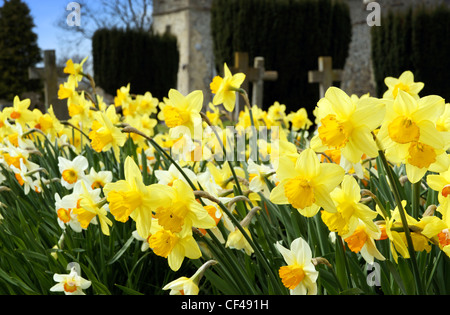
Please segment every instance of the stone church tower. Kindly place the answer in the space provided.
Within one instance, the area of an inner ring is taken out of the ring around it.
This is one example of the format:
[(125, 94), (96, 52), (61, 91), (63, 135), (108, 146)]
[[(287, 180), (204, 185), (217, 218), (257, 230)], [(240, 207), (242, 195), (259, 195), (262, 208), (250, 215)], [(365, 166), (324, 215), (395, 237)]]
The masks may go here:
[(214, 66), (213, 44), (210, 29), (210, 12), (212, 0), (153, 0), (153, 31), (160, 34), (168, 32), (177, 37), (180, 57), (178, 76), (178, 84), (177, 88), (184, 96), (195, 90), (202, 90), (204, 94), (204, 105), (207, 105), (209, 101), (213, 101), (209, 85), (215, 75)]

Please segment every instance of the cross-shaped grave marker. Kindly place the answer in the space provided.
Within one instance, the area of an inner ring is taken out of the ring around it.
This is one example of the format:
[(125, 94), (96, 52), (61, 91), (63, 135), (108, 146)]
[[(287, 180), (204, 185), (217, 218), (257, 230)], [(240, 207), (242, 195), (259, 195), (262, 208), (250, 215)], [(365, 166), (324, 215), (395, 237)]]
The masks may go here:
[(332, 67), (332, 58), (328, 56), (324, 57), (323, 56), (318, 58), (319, 67), (318, 71), (308, 71), (308, 79), (309, 83), (319, 83), (320, 91), (320, 98), (323, 98), (328, 88), (332, 86), (334, 82), (340, 82), (342, 79), (342, 75), (343, 71), (339, 69), (340, 70), (334, 70)]
[(235, 52), (235, 62), (234, 67), (231, 67), (230, 70), (233, 74), (240, 72), (245, 74), (246, 78), (241, 88), (248, 92), (249, 82), (253, 84), (252, 99), (252, 105), (256, 104), (262, 108), (263, 94), (263, 89), (264, 81), (273, 81), (277, 80), (278, 76), (277, 71), (266, 71), (264, 63), (264, 57), (255, 57), (253, 67), (249, 67), (249, 58), (248, 53), (244, 52)]
[(43, 80), (44, 84), (45, 102), (45, 111), (47, 111), (51, 104), (53, 106), (54, 112), (56, 116), (60, 119), (64, 119), (68, 118), (66, 102), (62, 101), (58, 99), (58, 77), (62, 77), (65, 75), (63, 71), (65, 69), (62, 67), (56, 67), (56, 58), (54, 50), (44, 50), (44, 68), (29, 68), (29, 79), (39, 79)]

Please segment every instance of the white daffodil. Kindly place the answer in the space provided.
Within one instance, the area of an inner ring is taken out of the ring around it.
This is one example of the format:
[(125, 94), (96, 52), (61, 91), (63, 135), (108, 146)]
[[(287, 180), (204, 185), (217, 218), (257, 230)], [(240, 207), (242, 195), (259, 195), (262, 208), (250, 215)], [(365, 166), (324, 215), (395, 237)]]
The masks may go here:
[(79, 155), (71, 161), (67, 159), (62, 157), (58, 157), (58, 166), (61, 173), (62, 178), (61, 179), (61, 183), (64, 187), (68, 189), (72, 189), (77, 181), (85, 177), (85, 172), (88, 168), (89, 164), (87, 159), (83, 156)]
[(53, 279), (58, 283), (51, 288), (50, 289), (51, 292), (63, 292), (67, 295), (86, 295), (83, 291), (91, 286), (91, 282), (83, 278), (79, 275), (74, 266), (68, 275), (66, 274), (54, 274)]
[(278, 250), (279, 250), (288, 266), (282, 266), (279, 270), (279, 274), (284, 286), (290, 289), (290, 295), (313, 295), (317, 294), (317, 285), (316, 281), (318, 277), (318, 272), (315, 268), (315, 266), (312, 261), (312, 252), (307, 242), (301, 238), (296, 238), (291, 244), (290, 249), (283, 247), (279, 242), (275, 244)]

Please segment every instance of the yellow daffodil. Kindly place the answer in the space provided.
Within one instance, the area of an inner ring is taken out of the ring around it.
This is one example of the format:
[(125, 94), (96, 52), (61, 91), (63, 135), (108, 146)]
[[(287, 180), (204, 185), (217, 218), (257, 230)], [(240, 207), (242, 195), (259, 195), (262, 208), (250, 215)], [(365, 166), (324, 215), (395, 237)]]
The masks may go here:
[(81, 277), (73, 267), (68, 275), (64, 274), (54, 274), (53, 279), (57, 284), (50, 288), (50, 292), (63, 292), (67, 295), (86, 295), (82, 290), (88, 289), (91, 285), (91, 282)]
[(288, 122), (286, 112), (285, 114), (286, 109), (286, 105), (282, 104), (278, 102), (274, 102), (274, 104), (269, 107), (267, 113), (267, 118), (271, 123), (271, 125), (283, 126), (286, 127)]
[(131, 96), (130, 95), (130, 84), (126, 85), (128, 86), (123, 86), (119, 89), (117, 89), (116, 95), (114, 98), (114, 105), (117, 107), (121, 106), (124, 110), (125, 109), (129, 106), (128, 105), (132, 100)]
[(126, 140), (127, 136), (117, 127), (114, 124), (118, 122), (119, 118), (115, 113), (115, 109), (113, 105), (110, 105), (107, 110), (106, 113), (102, 112), (95, 112), (95, 121), (92, 130), (89, 134), (91, 141), (92, 148), (97, 152), (107, 151), (112, 149), (114, 153), (118, 158), (120, 149), (124, 144)]
[(13, 120), (15, 123), (20, 125), (24, 128), (26, 128), (28, 124), (34, 121), (34, 116), (33, 112), (29, 108), (31, 103), (30, 99), (20, 100), (18, 96), (15, 96), (12, 107), (6, 107), (3, 111), (9, 119)]
[(142, 238), (147, 238), (150, 231), (152, 220), (152, 210), (151, 206), (152, 198), (152, 194), (150, 188), (143, 183), (141, 171), (135, 162), (132, 157), (126, 157), (124, 165), (124, 173), (126, 179), (111, 183), (107, 183), (103, 189), (108, 202), (110, 211), (118, 222), (127, 222), (130, 216), (136, 223), (136, 227), (139, 234)]
[(356, 100), (348, 96), (345, 92), (338, 88), (334, 87), (330, 87), (323, 98), (318, 102), (316, 114), (320, 124), (317, 135), (312, 138), (311, 143), (311, 147), (317, 152), (323, 152), (330, 149), (340, 149), (343, 157), (352, 163), (358, 163), (361, 159), (362, 155), (365, 154), (370, 157), (376, 157), (378, 154), (378, 149), (371, 132), (379, 127), (384, 117), (385, 109), (385, 105), (381, 100), (371, 97), (362, 97)]
[(77, 87), (78, 82), (76, 80), (75, 76), (69, 76), (69, 77), (66, 82), (65, 82), (59, 86), (58, 94), (58, 98), (62, 100), (67, 98), (69, 102), (77, 93), (76, 89)]
[(428, 170), (436, 172), (440, 172), (446, 170), (450, 164), (450, 160), (446, 152), (448, 141), (448, 134), (444, 132), (439, 132), (436, 127), (436, 122), (439, 116), (443, 112), (445, 102), (440, 96), (426, 96), (418, 100), (402, 90), (400, 90), (397, 97), (388, 108), (384, 121), (377, 135), (380, 144), (386, 152), (386, 158), (394, 164), (404, 163), (406, 167), (406, 172), (409, 180), (414, 183), (419, 181), (425, 174)]
[[(408, 213), (405, 213), (407, 224), (410, 230), (410, 234), (413, 245), (414, 251), (424, 251), (429, 252), (431, 249), (430, 243), (434, 237), (437, 237), (440, 232), (446, 228), (445, 222), (434, 216), (429, 216), (421, 218), (419, 221), (410, 216)], [(387, 218), (377, 206), (377, 212), (386, 219), (386, 232), (391, 244), (391, 252), (393, 257), (396, 262), (398, 261), (398, 253), (404, 258), (411, 258), (408, 250), (406, 238), (398, 207), (396, 207), (394, 211), (391, 211), (391, 217)], [(403, 208), (405, 208), (407, 201), (402, 201)]]
[(213, 80), (210, 85), (211, 90), (214, 95), (213, 102), (214, 105), (218, 105), (223, 104), (227, 111), (232, 112), (234, 109), (236, 102), (236, 93), (240, 88), (246, 77), (244, 73), (238, 73), (233, 75), (229, 69), (226, 63), (224, 65), (224, 77), (216, 76)]
[(440, 116), (437, 121), (436, 124), (436, 128), (440, 131), (446, 132), (450, 132), (450, 103), (446, 103), (444, 108), (444, 112)]
[(151, 185), (151, 193), (153, 197), (151, 201), (151, 205), (155, 212), (155, 217), (163, 228), (174, 233), (178, 233), (185, 229), (190, 230), (194, 227), (208, 229), (216, 226), (215, 221), (196, 199), (190, 186), (182, 180), (176, 179), (171, 186), (156, 184)]
[(76, 79), (76, 82), (80, 82), (82, 80), (83, 76), (83, 66), (86, 61), (87, 61), (88, 57), (86, 57), (79, 63), (74, 63), (72, 59), (70, 59), (66, 62), (66, 66), (63, 71)]
[(88, 168), (89, 164), (87, 158), (81, 155), (76, 156), (72, 161), (62, 157), (58, 157), (58, 164), (59, 170), (61, 174), (61, 183), (64, 187), (68, 189), (72, 189), (77, 182), (85, 177), (85, 172)]
[(50, 106), (45, 114), (36, 115), (36, 125), (33, 127), (40, 130), (49, 137), (50, 140), (53, 141), (59, 137), (64, 127), (54, 113), (53, 106)]
[[(249, 243), (240, 230), (236, 228), (228, 236), (227, 241), (225, 245), (225, 247), (239, 250), (244, 250), (247, 255), (251, 255), (254, 251), (250, 244)], [(243, 228), (247, 235), (251, 238), (252, 238), (251, 234), (248, 228), (249, 227), (243, 226)]]
[(143, 95), (137, 95), (136, 97), (136, 101), (137, 105), (136, 112), (139, 116), (149, 116), (153, 114), (156, 114), (158, 110), (158, 106), (159, 102), (157, 98), (153, 97), (151, 93), (147, 92)]
[(206, 115), (210, 121), (213, 126), (216, 126), (223, 127), (223, 124), (221, 118), (221, 113), (219, 107), (210, 103), (208, 105), (209, 110), (207, 112), (206, 110)]
[(331, 197), (337, 208), (337, 212), (331, 213), (326, 211), (322, 211), (322, 220), (332, 232), (336, 232), (341, 236), (353, 233), (358, 226), (360, 220), (364, 222), (366, 226), (374, 232), (378, 232), (378, 228), (373, 221), (378, 216), (377, 212), (372, 210), (366, 205), (360, 202), (361, 198), (359, 185), (354, 177), (350, 175), (345, 175), (340, 187), (335, 188), (330, 194)]
[(419, 98), (419, 92), (424, 88), (424, 83), (420, 82), (414, 82), (414, 74), (410, 71), (406, 71), (401, 74), (399, 78), (390, 77), (386, 77), (384, 81), (388, 88), (388, 90), (384, 93), (383, 98), (387, 98), (394, 99), (398, 96), (400, 90), (405, 92), (409, 94), (415, 98)]
[(108, 217), (108, 212), (105, 207), (107, 203), (100, 198), (101, 189), (92, 189), (86, 184), (84, 180), (79, 180), (76, 184), (74, 188), (77, 192), (78, 195), (77, 208), (73, 209), (74, 212), (83, 229), (87, 229), (91, 223), (97, 223), (97, 219), (100, 223), (100, 226), (102, 233), (109, 236), (110, 232), (109, 230), (109, 226), (112, 226), (112, 221)]
[(331, 191), (335, 189), (341, 182), (344, 176), (344, 171), (339, 165), (328, 163), (320, 163), (316, 153), (311, 149), (305, 149), (299, 156), (295, 163), (287, 157), (280, 157), (278, 168), (276, 172), (280, 183), (271, 191), (270, 200), (276, 204), (290, 204), (305, 216), (312, 217), (318, 212), (321, 207), (325, 210), (331, 212), (337, 212), (336, 206), (330, 196)]
[(275, 245), (283, 257), (287, 265), (283, 266), (279, 269), (279, 275), (285, 287), (289, 289), (291, 295), (317, 295), (317, 284), (318, 272), (315, 268), (315, 266), (312, 261), (312, 253), (308, 243), (302, 238), (296, 238), (290, 245), (290, 249), (287, 249), (278, 242)]
[(288, 140), (285, 132), (281, 128), (277, 138), (272, 136), (272, 133), (270, 141), (263, 139), (258, 139), (257, 141), (258, 153), (262, 161), (269, 161), (275, 170), (278, 169), (280, 157), (284, 156), (289, 158), (295, 163), (299, 155), (298, 149), (296, 145)]
[(287, 120), (291, 123), (293, 131), (297, 131), (303, 129), (309, 129), (312, 125), (312, 121), (308, 118), (308, 114), (305, 108), (300, 108), (298, 111), (290, 113), (287, 116)]
[(202, 110), (203, 102), (203, 93), (199, 90), (192, 92), (186, 96), (184, 96), (178, 91), (174, 89), (171, 89), (168, 94), (168, 98), (164, 98), (164, 102), (160, 104), (161, 111), (158, 117), (166, 123), (167, 127), (171, 128), (170, 132), (173, 132), (178, 135), (180, 134), (189, 132), (192, 139), (197, 139), (199, 135), (198, 136), (199, 131), (201, 136), (202, 129), (202, 119), (199, 112)]
[[(407, 246), (399, 232), (395, 230), (395, 227), (401, 227), (402, 225), (398, 208), (397, 206), (394, 211), (391, 211), (391, 217), (387, 217), (381, 210), (377, 205), (376, 208), (377, 212), (384, 218), (385, 222), (384, 226), (386, 235), (390, 241), (390, 247), (392, 256), (397, 263), (399, 254), (404, 258), (408, 258), (410, 257)], [(403, 209), (406, 205), (406, 201), (402, 201)]]
[(183, 229), (179, 234), (165, 229), (159, 224), (157, 219), (154, 219), (151, 225), (150, 236), (148, 239), (149, 246), (157, 256), (166, 257), (170, 268), (174, 271), (178, 271), (186, 257), (190, 259), (199, 259), (202, 255), (201, 251), (197, 243), (192, 234), (192, 229)]
[[(228, 163), (224, 163), (221, 167), (211, 162), (207, 162), (207, 167), (214, 179), (217, 184), (223, 189), (232, 189), (235, 184), (233, 181), (233, 176), (232, 172)], [(235, 167), (234, 170), (237, 176), (241, 178), (245, 178), (245, 173), (243, 169), (239, 167)]]
[(243, 111), (239, 113), (238, 121), (236, 124), (236, 129), (241, 133), (246, 131), (248, 127), (253, 127), (253, 124), (256, 128), (264, 126), (265, 127), (270, 128), (270, 121), (267, 120), (265, 116), (265, 112), (260, 108), (256, 105), (251, 106), (251, 113), (253, 117), (253, 123), (252, 122), (249, 108), (246, 106)]
[(70, 117), (72, 121), (76, 121), (75, 125), (80, 127), (84, 130), (88, 130), (91, 126), (93, 117), (93, 111), (90, 109), (93, 107), (93, 103), (85, 98), (85, 94), (83, 90), (80, 94), (76, 93), (70, 98), (68, 100), (68, 112)]
[(198, 295), (199, 291), (199, 287), (198, 286), (201, 279), (206, 269), (218, 262), (211, 260), (202, 265), (195, 273), (192, 277), (189, 278), (185, 277), (181, 277), (169, 283), (163, 287), (163, 290), (170, 290), (170, 295)]
[(447, 170), (438, 174), (432, 174), (427, 176), (426, 181), (430, 188), (434, 190), (439, 192), (438, 197), (439, 204), (437, 209), (442, 215), (443, 222), (447, 222), (450, 227), (450, 205), (449, 201), (450, 187), (450, 169)]
[[(154, 136), (154, 128), (157, 126), (158, 122), (156, 119), (153, 119), (148, 116), (141, 116), (137, 115), (135, 116), (125, 116), (123, 122), (134, 128), (138, 130), (144, 134), (150, 137)], [(146, 138), (136, 133), (130, 133), (129, 135), (133, 140), (134, 143), (139, 147), (146, 147)]]

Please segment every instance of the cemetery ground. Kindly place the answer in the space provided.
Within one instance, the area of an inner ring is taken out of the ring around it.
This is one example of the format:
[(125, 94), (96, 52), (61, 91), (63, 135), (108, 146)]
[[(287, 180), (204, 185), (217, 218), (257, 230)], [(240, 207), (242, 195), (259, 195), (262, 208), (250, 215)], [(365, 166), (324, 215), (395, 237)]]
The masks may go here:
[[(224, 66), (224, 74), (213, 78), (210, 87), (215, 99), (204, 110), (202, 91), (192, 91), (187, 96), (172, 88), (164, 99), (158, 100), (150, 92), (133, 96), (129, 86), (118, 87), (113, 103), (106, 103), (97, 93), (80, 90), (79, 85), (84, 77), (83, 65), (68, 61), (63, 71), (67, 80), (56, 89), (47, 84), (49, 100), (56, 93), (65, 108), (49, 103), (45, 110), (32, 109), (30, 101), (16, 97), (13, 105), (2, 110), (0, 172), (0, 293), (6, 295), (79, 295), (167, 295), (172, 294), (195, 295), (440, 295), (449, 293), (450, 222), (448, 196), (450, 192), (449, 124), (450, 112), (444, 99), (437, 95), (419, 95), (425, 83), (414, 81), (414, 74), (406, 70), (399, 78), (386, 77), (386, 93), (381, 97), (348, 95), (332, 83), (340, 80), (341, 71), (333, 69), (330, 58), (320, 57), (318, 72), (310, 72), (310, 82), (321, 84), (321, 94), (312, 118), (303, 107), (288, 113), (284, 105), (276, 102), (266, 111), (257, 106), (263, 81), (276, 79), (278, 74), (264, 69), (263, 60), (258, 60), (253, 70), (242, 70), (242, 65), (248, 67), (248, 58), (240, 54), (234, 67)], [(33, 69), (33, 73), (52, 81), (57, 72)], [(247, 93), (248, 84), (258, 86), (251, 102)], [(68, 118), (59, 116), (66, 110)]]

